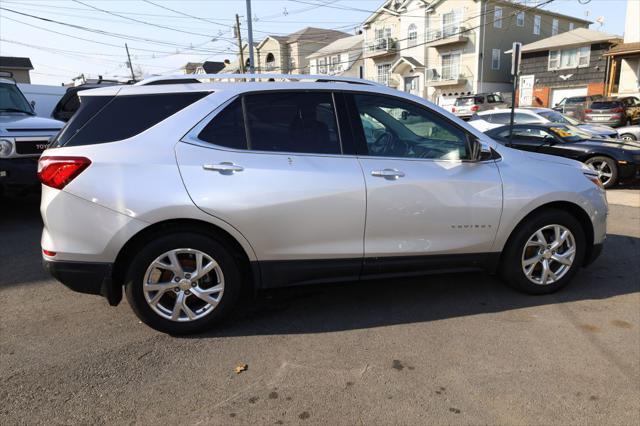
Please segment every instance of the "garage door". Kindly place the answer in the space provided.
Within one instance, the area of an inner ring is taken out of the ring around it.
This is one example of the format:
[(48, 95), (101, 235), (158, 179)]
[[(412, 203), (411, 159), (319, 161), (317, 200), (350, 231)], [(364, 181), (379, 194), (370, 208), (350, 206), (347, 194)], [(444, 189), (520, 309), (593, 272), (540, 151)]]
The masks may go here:
[(565, 98), (569, 97), (580, 96), (586, 96), (588, 92), (586, 87), (575, 87), (577, 88), (557, 89), (553, 89), (552, 94), (550, 107), (554, 106)]

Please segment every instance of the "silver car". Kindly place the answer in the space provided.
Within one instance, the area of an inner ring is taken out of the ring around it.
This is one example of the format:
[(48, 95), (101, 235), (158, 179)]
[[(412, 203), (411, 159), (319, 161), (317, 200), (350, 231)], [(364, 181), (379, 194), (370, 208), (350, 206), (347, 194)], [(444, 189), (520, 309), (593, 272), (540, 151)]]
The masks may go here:
[(214, 82), (110, 87), (80, 92), (81, 107), (39, 161), (39, 175), (43, 186), (41, 209), (44, 225), (41, 244), (44, 264), (53, 276), (75, 291), (104, 295), (113, 306), (120, 302), (123, 292), (139, 318), (153, 328), (173, 334), (199, 332), (228, 315), (244, 291), (295, 285), (409, 276), (436, 269), (477, 268), (499, 273), (506, 283), (531, 294), (550, 293), (566, 285), (580, 268), (597, 258), (605, 239), (607, 204), (604, 191), (595, 173), (577, 161), (511, 149), (498, 143), (441, 108), (421, 98), (361, 80), (315, 76), (261, 75), (198, 75)]

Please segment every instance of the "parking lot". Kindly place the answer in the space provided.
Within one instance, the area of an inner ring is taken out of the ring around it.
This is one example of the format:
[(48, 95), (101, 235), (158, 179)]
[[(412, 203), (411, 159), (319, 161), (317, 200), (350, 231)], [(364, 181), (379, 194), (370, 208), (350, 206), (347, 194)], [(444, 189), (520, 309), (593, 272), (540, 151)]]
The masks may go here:
[[(231, 323), (203, 335), (175, 338), (156, 332), (139, 322), (125, 302), (113, 309), (101, 298), (73, 293), (47, 276), (40, 266), (39, 238), (41, 229), (37, 199), (1, 200), (0, 221), (0, 424), (66, 423), (97, 424), (109, 423), (260, 424), (595, 424), (636, 425), (640, 423), (640, 209), (633, 203), (640, 198), (639, 189), (613, 190), (608, 239), (603, 255), (588, 269), (583, 270), (569, 287), (554, 295), (534, 297), (516, 293), (483, 272), (280, 290), (264, 295), (243, 307)], [(234, 367), (245, 362), (249, 369), (236, 375)]]

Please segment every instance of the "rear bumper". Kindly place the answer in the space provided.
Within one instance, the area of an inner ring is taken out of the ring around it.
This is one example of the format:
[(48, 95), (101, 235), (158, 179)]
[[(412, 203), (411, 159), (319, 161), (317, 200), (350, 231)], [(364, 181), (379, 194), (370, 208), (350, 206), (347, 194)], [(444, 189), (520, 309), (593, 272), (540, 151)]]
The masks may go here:
[(37, 176), (37, 171), (38, 157), (25, 157), (23, 158), (0, 159), (0, 186), (18, 186), (22, 187), (33, 186), (37, 186), (39, 183)]
[(109, 263), (76, 262), (60, 261), (52, 261), (47, 259), (43, 259), (43, 266), (54, 278), (70, 289), (77, 292), (89, 294), (100, 295), (106, 297), (111, 305), (115, 306), (119, 303), (122, 297), (122, 287), (118, 285), (114, 285), (112, 277), (113, 264)]
[(618, 127), (622, 126), (626, 124), (625, 119), (621, 118), (617, 119), (604, 120), (597, 120), (590, 118), (588, 117), (589, 116), (585, 117), (584, 122), (588, 124), (599, 125), (604, 125), (612, 127)]

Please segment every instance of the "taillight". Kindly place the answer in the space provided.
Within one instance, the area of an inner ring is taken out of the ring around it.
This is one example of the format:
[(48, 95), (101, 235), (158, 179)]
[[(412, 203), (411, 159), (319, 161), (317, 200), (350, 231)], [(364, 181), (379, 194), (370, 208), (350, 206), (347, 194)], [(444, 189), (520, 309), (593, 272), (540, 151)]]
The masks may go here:
[(584, 113), (588, 113), (587, 114), (594, 112), (593, 111), (592, 109), (586, 109), (585, 108)]
[(452, 112), (455, 113), (456, 112), (456, 108), (454, 107), (452, 107)]
[(88, 158), (82, 157), (54, 156), (44, 156), (39, 159), (38, 166), (38, 177), (41, 183), (52, 188), (59, 189), (63, 188), (91, 164), (91, 162)]
[(55, 252), (43, 249), (42, 251), (44, 255), (48, 256), (49, 257), (55, 257), (57, 253)]
[(479, 110), (479, 106), (478, 105), (474, 105), (471, 107), (471, 111), (475, 112)]
[(620, 113), (624, 112), (624, 109), (621, 107), (616, 107), (618, 108), (614, 108), (611, 112), (616, 113)]

